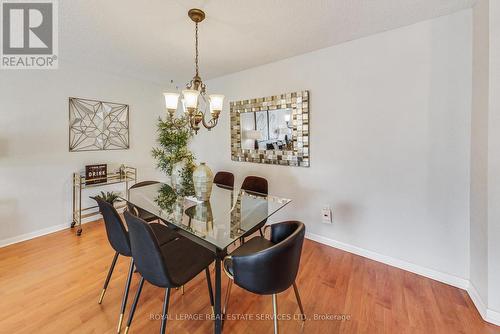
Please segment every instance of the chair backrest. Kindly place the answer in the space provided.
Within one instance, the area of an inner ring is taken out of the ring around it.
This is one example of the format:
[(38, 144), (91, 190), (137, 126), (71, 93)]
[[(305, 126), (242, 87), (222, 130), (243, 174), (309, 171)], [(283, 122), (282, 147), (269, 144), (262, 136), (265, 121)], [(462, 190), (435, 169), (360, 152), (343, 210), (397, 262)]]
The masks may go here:
[[(132, 189), (147, 186), (160, 183), (159, 181), (143, 181), (136, 183), (129, 188), (130, 189)], [(127, 209), (133, 213), (135, 213), (140, 216), (144, 214), (144, 210), (135, 206), (129, 202), (127, 202)]]
[(113, 205), (103, 200), (99, 197), (90, 197), (97, 202), (100, 212), (103, 217), (105, 225), (107, 237), (113, 249), (120, 254), (126, 256), (131, 256), (130, 243), (128, 233), (118, 213)]
[(295, 281), (298, 272), (305, 233), (305, 227), (303, 223), (296, 221), (290, 221), (271, 225), (272, 230), (272, 234), (276, 234), (274, 240), (280, 240), (278, 243), (271, 247), (250, 255), (232, 256), (234, 276), (234, 280), (236, 284), (252, 292), (259, 294), (273, 294), (282, 292), (289, 288)]
[(261, 177), (253, 176), (247, 176), (244, 180), (242, 185), (241, 188), (242, 189), (249, 192), (253, 192), (255, 193), (268, 195), (268, 183), (266, 179)]
[(161, 183), (158, 181), (142, 181), (137, 183), (136, 183), (129, 188), (130, 189), (146, 186)]
[(220, 171), (216, 173), (216, 174), (213, 182), (218, 185), (225, 186), (230, 188), (234, 188), (234, 177), (233, 173), (222, 171)]
[(132, 255), (137, 269), (148, 282), (160, 287), (170, 287), (171, 280), (168, 274), (157, 239), (148, 223), (128, 212), (124, 212), (124, 216), (128, 226)]

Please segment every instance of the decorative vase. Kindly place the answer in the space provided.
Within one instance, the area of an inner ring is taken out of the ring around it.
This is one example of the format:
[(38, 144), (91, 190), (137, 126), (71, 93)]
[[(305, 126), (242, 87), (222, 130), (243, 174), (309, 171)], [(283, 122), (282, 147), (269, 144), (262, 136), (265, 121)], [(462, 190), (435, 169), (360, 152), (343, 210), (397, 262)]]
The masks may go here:
[(186, 162), (185, 161), (181, 161), (174, 164), (172, 171), (171, 178), (171, 184), (173, 189), (178, 193), (182, 191), (183, 189), (183, 171), (186, 166)]
[(196, 198), (201, 201), (208, 201), (210, 197), (212, 188), (213, 180), (213, 174), (210, 168), (206, 164), (202, 162), (193, 172), (193, 180)]

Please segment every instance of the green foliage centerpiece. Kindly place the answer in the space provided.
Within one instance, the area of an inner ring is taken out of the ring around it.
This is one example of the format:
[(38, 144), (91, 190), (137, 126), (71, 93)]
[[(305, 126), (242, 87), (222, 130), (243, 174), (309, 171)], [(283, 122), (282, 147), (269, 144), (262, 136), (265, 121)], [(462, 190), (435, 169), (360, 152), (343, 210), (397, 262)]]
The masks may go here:
[(157, 167), (172, 178), (172, 185), (178, 195), (185, 196), (190, 196), (194, 194), (193, 176), (193, 172), (196, 167), (194, 162), (195, 158), (188, 145), (194, 134), (191, 128), (187, 116), (177, 118), (168, 117), (164, 120), (159, 117), (158, 126), (158, 140), (159, 147), (153, 148), (152, 153), (157, 162)]

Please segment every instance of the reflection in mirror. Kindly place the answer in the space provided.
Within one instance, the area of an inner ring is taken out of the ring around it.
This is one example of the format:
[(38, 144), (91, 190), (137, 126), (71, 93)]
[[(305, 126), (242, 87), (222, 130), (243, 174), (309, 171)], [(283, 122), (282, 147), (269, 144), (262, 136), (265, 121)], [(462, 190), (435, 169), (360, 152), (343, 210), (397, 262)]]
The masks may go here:
[(240, 113), (241, 135), (241, 149), (277, 150), (290, 150), (292, 143), (292, 126), (291, 121), (292, 109), (282, 109), (268, 110), (252, 112)]
[(214, 219), (212, 211), (212, 207), (210, 201), (206, 201), (190, 207), (185, 210), (186, 215), (189, 217), (188, 227), (192, 228), (193, 230), (204, 234), (210, 234), (213, 230), (213, 221)]
[(183, 218), (184, 202), (184, 198), (177, 193), (175, 191), (172, 187), (164, 183), (159, 190), (157, 196), (155, 200), (156, 204), (163, 210), (165, 214), (170, 216), (173, 221), (177, 223), (182, 223)]
[[(210, 201), (200, 203), (193, 199), (180, 195), (170, 186), (163, 183), (155, 195), (154, 201), (161, 210), (162, 218), (166, 219), (167, 221), (185, 229), (193, 232), (203, 238), (208, 236), (215, 237), (229, 233), (230, 222), (225, 219), (217, 219), (217, 217), (224, 217), (226, 212), (230, 212), (233, 205), (233, 191), (227, 189), (223, 191), (213, 191)], [(213, 201), (218, 204), (213, 208), (211, 201)], [(229, 192), (230, 196), (227, 196)]]
[(268, 216), (268, 202), (261, 199), (266, 198), (266, 197), (258, 195), (254, 195), (244, 192), (244, 196), (241, 196), (239, 200), (241, 205), (239, 221), (240, 221), (240, 229), (246, 232), (253, 228), (255, 225), (248, 224), (245, 222), (251, 221), (256, 222), (254, 221), (264, 222)]

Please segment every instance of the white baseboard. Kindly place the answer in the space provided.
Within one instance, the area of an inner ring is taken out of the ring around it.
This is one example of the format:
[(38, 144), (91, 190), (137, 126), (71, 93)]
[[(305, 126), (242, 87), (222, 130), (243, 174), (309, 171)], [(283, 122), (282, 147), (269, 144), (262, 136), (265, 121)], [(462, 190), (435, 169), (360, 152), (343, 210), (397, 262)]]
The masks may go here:
[(8, 246), (17, 243), (28, 240), (38, 237), (56, 232), (70, 227), (69, 224), (60, 224), (62, 225), (57, 225), (31, 232), (13, 237), (1, 240), (0, 241), (0, 248)]
[(478, 292), (473, 284), (469, 282), (469, 285), (467, 289), (466, 289), (471, 299), (476, 307), (482, 318), (486, 320), (487, 318), (487, 308), (480, 296)]
[(468, 287), (467, 291), (470, 297), (477, 309), (483, 319), (488, 322), (496, 325), (500, 327), (500, 312), (495, 311), (487, 308), (485, 304), (477, 291), (475, 287), (472, 283), (469, 283), (469, 287)]
[[(70, 224), (61, 224), (42, 229), (6, 239), (0, 240), (0, 248), (1, 248), (17, 243), (56, 232), (66, 229), (66, 228), (70, 228)], [(82, 219), (82, 225), (98, 220), (102, 218), (101, 214), (96, 213), (95, 215)], [(125, 208), (121, 208), (117, 211), (122, 214)]]
[[(49, 227), (17, 236), (1, 240), (0, 241), (0, 248), (1, 248), (17, 243), (25, 241), (56, 232), (69, 228), (70, 228), (70, 223), (66, 224), (62, 224)], [(101, 218), (101, 215), (96, 215), (95, 217), (91, 217), (82, 220), (82, 225), (96, 220)]]
[(306, 238), (336, 248), (373, 260), (414, 273), (457, 287), (466, 290), (469, 285), (469, 281), (466, 279), (420, 266), (409, 262), (381, 254), (348, 244), (344, 243), (312, 233), (306, 233)]
[(486, 318), (482, 318), (486, 321), (495, 325), (500, 326), (500, 312), (495, 311), (490, 309), (487, 309), (486, 316)]
[(415, 273), (434, 280), (451, 285), (458, 288), (466, 290), (482, 318), (488, 322), (500, 326), (500, 313), (487, 308), (474, 286), (470, 282), (469, 280), (414, 264), (409, 262), (381, 254), (348, 244), (344, 243), (315, 234), (306, 232), (306, 238), (320, 243), (329, 246), (373, 260), (411, 272)]

